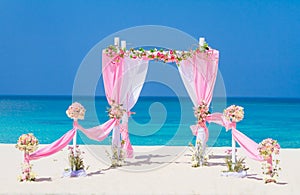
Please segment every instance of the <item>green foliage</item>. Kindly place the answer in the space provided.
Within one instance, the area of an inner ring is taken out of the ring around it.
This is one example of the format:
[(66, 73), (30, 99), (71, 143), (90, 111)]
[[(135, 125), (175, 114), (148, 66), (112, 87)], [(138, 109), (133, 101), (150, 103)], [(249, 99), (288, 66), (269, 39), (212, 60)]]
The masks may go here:
[(246, 159), (244, 158), (239, 158), (234, 165), (233, 167), (233, 163), (232, 160), (230, 156), (229, 156), (225, 158), (225, 162), (227, 167), (227, 170), (224, 172), (239, 172), (248, 170), (250, 168), (246, 168), (244, 160)]
[(69, 163), (71, 170), (76, 170), (74, 171), (80, 170), (85, 168), (84, 164), (83, 159), (81, 156), (82, 152), (80, 151), (79, 146), (76, 146), (76, 150), (74, 155), (73, 147), (69, 147)]
[(206, 166), (208, 165), (207, 160), (208, 159), (204, 157), (205, 150), (204, 152), (202, 145), (202, 144), (200, 140), (197, 140), (196, 148), (193, 144), (190, 143), (189, 146), (192, 153), (191, 164), (192, 162), (192, 167)]
[[(121, 140), (121, 148), (119, 148), (115, 145), (113, 145), (111, 149), (112, 149), (112, 156), (106, 149), (105, 151), (107, 155), (111, 162), (111, 167), (115, 168), (116, 167), (121, 167), (124, 163), (126, 156), (126, 152), (122, 149), (122, 145), (123, 147), (125, 143), (125, 140)], [(112, 139), (110, 136), (110, 143), (112, 143)]]
[[(111, 167), (115, 168), (116, 167), (120, 167), (124, 164), (125, 156), (125, 152), (121, 149), (118, 150), (118, 147), (114, 146), (112, 148), (112, 156), (106, 149), (105, 151), (107, 155), (111, 162)], [(124, 143), (123, 139), (122, 142), (123, 143)]]
[(185, 51), (167, 50), (154, 48), (149, 50), (144, 50), (146, 49), (142, 48), (137, 49), (131, 48), (128, 50), (120, 48), (117, 46), (112, 45), (108, 46), (105, 50), (106, 55), (112, 58), (114, 58), (114, 61), (119, 62), (120, 58), (125, 58), (123, 57), (128, 56), (135, 59), (138, 58), (142, 58), (147, 57), (150, 59), (155, 60), (159, 60), (165, 63), (171, 62), (175, 62), (179, 67), (181, 61), (186, 60), (190, 58), (197, 53), (205, 53), (209, 56), (208, 50), (211, 50), (210, 49), (207, 43), (205, 42), (203, 46), (199, 46), (197, 49), (193, 50)]

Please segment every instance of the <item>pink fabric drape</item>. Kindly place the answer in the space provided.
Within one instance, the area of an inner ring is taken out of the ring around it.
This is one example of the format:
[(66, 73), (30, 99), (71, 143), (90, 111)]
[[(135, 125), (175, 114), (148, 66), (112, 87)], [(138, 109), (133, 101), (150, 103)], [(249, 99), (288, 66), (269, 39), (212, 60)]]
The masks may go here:
[(117, 121), (116, 119), (111, 119), (109, 120), (103, 124), (98, 126), (86, 129), (84, 128), (80, 125), (78, 125), (78, 129), (82, 131), (87, 137), (93, 140), (100, 141), (104, 140), (110, 133), (115, 125), (116, 125)]
[(67, 146), (71, 141), (76, 133), (77, 127), (76, 123), (74, 123), (73, 128), (74, 129), (70, 130), (60, 138), (51, 144), (39, 149), (33, 153), (26, 157), (29, 158), (24, 160), (35, 160), (40, 159), (40, 158), (49, 156), (61, 150)]
[[(102, 58), (102, 69), (104, 85), (107, 100), (110, 105), (114, 100), (116, 104), (120, 104), (120, 94), (122, 79), (123, 70), (122, 69), (123, 58), (113, 59), (103, 53)], [(114, 128), (120, 123), (119, 119), (110, 119), (101, 125), (95, 127), (89, 128), (84, 128), (80, 125), (78, 125), (78, 129), (82, 131), (87, 137), (93, 140), (100, 141), (104, 140), (110, 133), (113, 129), (118, 130), (118, 128)], [(113, 137), (113, 146), (115, 143), (118, 147), (119, 146), (120, 142), (114, 143), (117, 138), (114, 136), (118, 134), (118, 133), (114, 132)]]
[(130, 142), (128, 130), (128, 123), (125, 123), (120, 125), (121, 130), (121, 134), (122, 138), (125, 142), (123, 147), (126, 151), (126, 154), (128, 158), (132, 158), (133, 156), (133, 150), (132, 146)]
[(111, 119), (101, 125), (92, 128), (86, 129), (79, 125), (78, 128), (91, 139), (101, 141), (109, 135), (112, 130), (112, 145), (119, 148), (121, 147), (120, 135), (125, 142), (122, 146), (126, 151), (127, 157), (129, 158), (133, 157), (133, 149), (129, 138), (128, 129), (128, 118), (130, 117), (132, 108), (136, 103), (138, 99), (145, 80), (148, 67), (148, 60), (142, 59), (132, 59), (126, 56), (123, 58), (118, 57), (116, 58), (112, 58), (108, 56), (103, 52), (102, 57), (102, 69), (104, 86), (107, 100), (110, 105), (113, 101), (117, 104), (121, 104), (126, 111), (121, 119)]
[[(210, 50), (203, 53), (198, 51), (191, 59), (183, 60), (179, 67), (179, 71), (184, 84), (195, 107), (197, 107), (203, 101), (209, 106), (212, 99), (213, 91), (217, 74), (218, 69), (218, 65), (219, 53), (217, 50)], [(199, 127), (202, 127), (206, 133), (205, 142), (208, 140), (209, 134), (205, 121), (201, 123), (196, 125), (191, 125), (191, 129), (194, 135), (197, 135)]]
[(120, 104), (120, 95), (121, 87), (123, 76), (123, 68), (122, 63), (123, 65), (124, 58), (118, 58), (117, 62), (116, 59), (112, 59), (112, 58), (103, 53), (102, 58), (102, 69), (104, 86), (107, 100), (110, 104), (113, 99), (117, 104)]
[[(133, 157), (133, 149), (129, 138), (128, 129), (128, 119), (130, 116), (132, 107), (136, 104), (143, 85), (145, 80), (148, 67), (148, 60), (140, 59), (132, 59), (126, 56), (123, 58), (113, 59), (104, 53), (103, 52), (102, 59), (103, 64), (102, 70), (106, 95), (107, 99), (110, 104), (113, 99), (117, 104), (122, 104), (124, 109), (126, 110), (121, 120), (117, 120), (111, 127), (110, 129), (113, 129), (113, 137), (112, 144), (118, 147), (121, 147), (120, 140), (120, 134), (125, 142), (123, 147), (126, 151), (127, 157), (129, 158)], [(110, 132), (107, 130), (106, 134)]]
[(236, 129), (236, 123), (231, 122), (225, 119), (222, 113), (216, 113), (209, 115), (207, 118), (207, 122), (212, 122), (220, 125), (226, 128), (226, 130), (232, 129), (232, 134), (234, 139), (246, 153), (248, 157), (258, 161), (262, 161), (264, 160), (260, 155), (258, 149), (258, 144), (248, 137)]
[(235, 141), (237, 141), (240, 146), (244, 149), (248, 156), (249, 157), (253, 159), (258, 161), (262, 161), (264, 160), (260, 155), (258, 149), (258, 144), (242, 133), (235, 128), (232, 128), (232, 134), (233, 136)]
[(128, 158), (133, 158), (133, 149), (129, 137), (128, 124), (128, 120), (132, 113), (131, 110), (136, 103), (139, 97), (147, 75), (148, 67), (149, 60), (141, 59), (132, 59), (128, 57), (125, 57), (123, 63), (123, 80), (121, 88), (120, 101), (123, 105), (123, 108), (127, 111), (122, 118), (120, 126), (121, 139), (125, 141), (123, 148), (126, 152)]

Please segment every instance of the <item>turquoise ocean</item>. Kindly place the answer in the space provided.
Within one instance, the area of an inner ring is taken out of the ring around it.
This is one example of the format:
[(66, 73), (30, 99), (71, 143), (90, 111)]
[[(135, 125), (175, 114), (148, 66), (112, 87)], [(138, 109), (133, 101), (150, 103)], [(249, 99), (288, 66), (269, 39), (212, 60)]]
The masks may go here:
[[(32, 132), (39, 140), (41, 144), (47, 144), (51, 143), (60, 137), (66, 132), (72, 128), (72, 120), (67, 117), (65, 112), (68, 107), (74, 100), (72, 97), (58, 96), (0, 96), (0, 143), (9, 144), (15, 144), (20, 134)], [(132, 111), (136, 113), (129, 120), (129, 127), (130, 139), (133, 145), (169, 145), (186, 146), (195, 139), (190, 131), (189, 126), (195, 124), (195, 119), (193, 115), (192, 104), (189, 98), (165, 97), (140, 97)], [(242, 132), (255, 141), (259, 142), (266, 138), (270, 137), (277, 140), (283, 148), (300, 148), (300, 99), (246, 98), (227, 98), (225, 104), (228, 106), (232, 104), (239, 105), (244, 107), (245, 115), (245, 119), (237, 124), (237, 129)], [(87, 128), (95, 126), (105, 122), (108, 118), (106, 110), (108, 105), (105, 97), (97, 97), (95, 98), (84, 98), (77, 100), (86, 107), (86, 116), (84, 121), (80, 121), (81, 125)], [(217, 125), (209, 125), (210, 138), (208, 144), (210, 146), (231, 146), (231, 132), (221, 128)], [(79, 144), (110, 144), (110, 137), (101, 142), (91, 141), (83, 134), (79, 131), (77, 139)], [(218, 107), (218, 101), (214, 101), (212, 111), (215, 112), (223, 112), (224, 99)]]

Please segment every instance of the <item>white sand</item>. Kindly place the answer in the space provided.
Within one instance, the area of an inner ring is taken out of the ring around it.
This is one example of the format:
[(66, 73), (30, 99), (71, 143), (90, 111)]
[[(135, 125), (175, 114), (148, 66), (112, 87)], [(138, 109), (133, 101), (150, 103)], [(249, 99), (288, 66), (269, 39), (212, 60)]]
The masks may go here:
[[(16, 149), (13, 145), (0, 144), (1, 165), (0, 184), (0, 194), (272, 194), (300, 194), (300, 172), (298, 167), (300, 164), (300, 149), (282, 149), (280, 155), (282, 171), (280, 172), (279, 183), (266, 184), (262, 181), (261, 164), (246, 157), (246, 166), (250, 168), (247, 178), (230, 178), (220, 176), (222, 170), (226, 169), (224, 162), (224, 151), (228, 148), (213, 148), (209, 151), (214, 155), (209, 161), (209, 167), (192, 168), (190, 162), (190, 151), (185, 147), (153, 147), (135, 146), (135, 158), (129, 160), (125, 166), (115, 169), (108, 169), (108, 160), (105, 154), (105, 148), (102, 146), (80, 146), (86, 152), (84, 156), (85, 164), (91, 167), (87, 170), (88, 176), (79, 178), (62, 178), (62, 172), (68, 165), (66, 149), (49, 157), (33, 161), (33, 171), (38, 174), (36, 182), (18, 182), (17, 177), (20, 173), (20, 164), (22, 161), (22, 153)], [(243, 152), (239, 147), (238, 152), (238, 157), (245, 157)]]

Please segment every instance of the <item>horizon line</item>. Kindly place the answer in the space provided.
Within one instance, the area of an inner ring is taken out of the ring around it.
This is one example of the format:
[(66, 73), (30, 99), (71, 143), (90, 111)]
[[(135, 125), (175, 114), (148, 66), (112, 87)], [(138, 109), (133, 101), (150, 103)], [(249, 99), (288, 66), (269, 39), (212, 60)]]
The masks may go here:
[[(0, 98), (3, 97), (38, 97), (42, 98), (45, 97), (64, 98), (69, 98), (73, 97), (82, 98), (95, 98), (93, 97), (100, 98), (106, 98), (106, 96), (100, 95), (91, 96), (87, 95), (75, 95), (77, 96), (69, 95), (61, 95), (57, 94), (53, 95), (41, 95), (33, 94), (35, 95), (27, 94), (19, 94), (15, 95), (11, 94), (0, 94)], [(215, 96), (212, 98), (222, 98), (243, 99), (285, 99), (300, 99), (300, 97), (283, 97), (265, 96), (229, 96), (225, 97)], [(157, 96), (149, 95), (151, 96), (146, 95), (142, 95), (138, 97), (151, 98), (178, 98), (189, 98), (189, 96), (167, 96), (161, 95), (162, 96)]]

